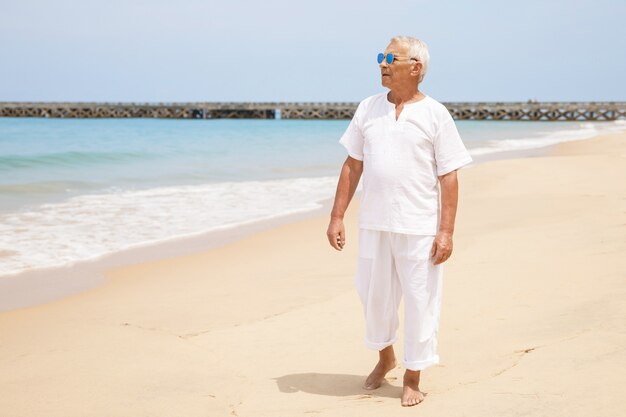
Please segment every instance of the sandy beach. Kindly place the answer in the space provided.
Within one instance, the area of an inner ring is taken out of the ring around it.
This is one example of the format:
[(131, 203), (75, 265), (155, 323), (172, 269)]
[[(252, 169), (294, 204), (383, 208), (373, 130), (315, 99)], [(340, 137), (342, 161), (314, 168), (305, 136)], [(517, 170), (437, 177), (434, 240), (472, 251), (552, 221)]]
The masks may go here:
[(342, 253), (332, 250), (326, 240), (327, 215), (281, 225), (207, 251), (107, 270), (107, 280), (95, 288), (45, 304), (0, 313), (0, 415), (4, 417), (31, 416), (346, 416), (353, 415), (374, 416), (416, 413), (426, 416), (623, 416), (622, 397), (626, 387), (626, 279), (626, 133), (621, 133), (557, 145), (542, 156), (491, 161), (464, 169), (459, 172), (460, 196), (453, 255), (445, 265), (440, 344), (441, 363), (423, 372), (421, 387), (428, 394), (425, 401), (412, 409), (400, 407), (403, 368), (392, 369), (384, 386), (372, 392), (360, 388), (378, 356), (364, 347), (361, 307), (352, 282), (357, 250), (357, 205), (353, 203), (346, 218), (347, 246)]

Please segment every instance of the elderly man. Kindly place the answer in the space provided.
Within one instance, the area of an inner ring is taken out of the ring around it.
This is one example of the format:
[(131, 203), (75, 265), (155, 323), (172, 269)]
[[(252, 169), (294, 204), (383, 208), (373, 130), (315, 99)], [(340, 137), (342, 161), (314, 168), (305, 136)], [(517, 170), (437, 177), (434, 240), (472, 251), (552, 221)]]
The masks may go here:
[(387, 373), (397, 365), (393, 345), (397, 338), (399, 301), (405, 297), (403, 364), (405, 368), (401, 405), (406, 406), (416, 405), (424, 399), (424, 393), (419, 390), (420, 371), (439, 362), (437, 347), (441, 300), (443, 264), (451, 255), (458, 194), (457, 169), (473, 161), (461, 140), (452, 117), (443, 105), (420, 91), (419, 87), (428, 69), (429, 55), (427, 47), (422, 41), (409, 37), (394, 37), (384, 52), (378, 55), (382, 84), (391, 91), (366, 98), (360, 103), (346, 131), (339, 141), (349, 153), (341, 171), (327, 234), (330, 243), (336, 250), (342, 250), (346, 243), (343, 216), (363, 174), (363, 183), (359, 220), (359, 252), (356, 275), (356, 287), (363, 306), (366, 327), (365, 346), (379, 351), (379, 361), (364, 383), (365, 389), (377, 389)]

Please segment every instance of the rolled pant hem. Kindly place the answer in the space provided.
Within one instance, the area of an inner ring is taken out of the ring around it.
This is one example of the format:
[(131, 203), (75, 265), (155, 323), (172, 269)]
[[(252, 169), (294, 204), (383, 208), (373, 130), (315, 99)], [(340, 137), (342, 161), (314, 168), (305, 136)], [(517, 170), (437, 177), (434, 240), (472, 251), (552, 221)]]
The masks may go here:
[(427, 360), (417, 361), (413, 361), (409, 362), (407, 361), (403, 361), (403, 364), (406, 369), (414, 371), (420, 371), (439, 363), (439, 355), (435, 355)]
[(381, 343), (371, 342), (367, 340), (365, 340), (365, 346), (370, 349), (380, 351), (386, 348), (387, 347), (392, 345), (397, 341), (397, 337), (390, 341)]

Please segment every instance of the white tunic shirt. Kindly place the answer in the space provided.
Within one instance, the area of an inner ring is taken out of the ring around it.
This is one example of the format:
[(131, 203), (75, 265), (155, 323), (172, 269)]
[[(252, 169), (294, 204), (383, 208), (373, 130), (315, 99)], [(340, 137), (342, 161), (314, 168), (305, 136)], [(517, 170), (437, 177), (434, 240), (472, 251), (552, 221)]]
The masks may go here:
[(438, 231), (440, 210), (438, 177), (470, 163), (472, 159), (462, 141), (451, 116), (445, 106), (428, 96), (419, 101), (405, 105), (397, 121), (395, 117), (395, 104), (388, 101), (386, 92), (365, 98), (359, 105), (352, 120), (340, 141), (352, 158), (363, 161), (363, 177), (359, 223), (360, 228), (418, 235), (435, 235)]

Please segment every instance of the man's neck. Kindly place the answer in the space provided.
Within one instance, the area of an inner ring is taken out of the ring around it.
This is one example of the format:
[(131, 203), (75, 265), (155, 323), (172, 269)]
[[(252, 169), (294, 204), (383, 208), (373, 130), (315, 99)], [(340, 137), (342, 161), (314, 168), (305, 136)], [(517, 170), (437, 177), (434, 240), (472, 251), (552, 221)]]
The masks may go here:
[(418, 101), (424, 98), (424, 94), (420, 92), (417, 86), (414, 90), (413, 88), (398, 90), (391, 90), (387, 95), (387, 100), (395, 104), (396, 106), (400, 106)]

